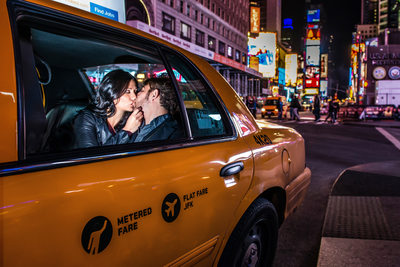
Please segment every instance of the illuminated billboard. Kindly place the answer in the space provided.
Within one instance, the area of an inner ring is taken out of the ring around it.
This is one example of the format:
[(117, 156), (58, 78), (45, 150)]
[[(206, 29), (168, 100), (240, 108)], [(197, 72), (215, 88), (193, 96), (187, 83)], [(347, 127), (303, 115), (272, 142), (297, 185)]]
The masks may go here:
[(297, 59), (297, 54), (286, 54), (285, 59), (285, 84), (288, 86), (296, 86), (297, 72), (297, 64), (298, 66)]
[(312, 79), (306, 79), (305, 82), (305, 87), (308, 88), (312, 88), (319, 87), (319, 79), (315, 78), (310, 78)]
[(308, 29), (307, 32), (306, 38), (310, 40), (320, 40), (321, 34), (320, 35), (320, 30), (318, 29)]
[(320, 71), (319, 67), (309, 66), (307, 67), (306, 68), (305, 77), (308, 78), (318, 78), (318, 80), (320, 76), (319, 75), (319, 71)]
[(283, 19), (283, 28), (286, 29), (293, 29), (293, 20), (290, 18), (285, 18), (287, 19)]
[(248, 52), (249, 56), (257, 56), (259, 59), (259, 72), (263, 73), (263, 77), (270, 78), (275, 77), (276, 61), (276, 33), (260, 33), (258, 38), (249, 38), (248, 43)]
[(306, 46), (306, 65), (309, 66), (319, 66), (320, 64), (320, 46)]
[(306, 39), (306, 46), (313, 46), (311, 45), (315, 46), (319, 46), (320, 44), (320, 40), (318, 39), (319, 40), (314, 40)]
[(327, 78), (328, 74), (328, 54), (321, 54), (321, 77), (323, 78)]
[(258, 7), (251, 6), (250, 9), (250, 32), (253, 33), (259, 33), (260, 31), (260, 8)]
[(326, 97), (327, 96), (328, 86), (328, 81), (324, 80), (323, 80), (321, 81), (320, 82), (320, 92), (322, 97)]
[(320, 21), (320, 10), (318, 9), (314, 9), (316, 10), (308, 10), (307, 13), (307, 22), (310, 23), (315, 23)]
[(256, 56), (249, 56), (249, 67), (257, 71), (259, 71), (259, 58)]
[(117, 21), (124, 23), (126, 22), (125, 11), (125, 0), (73, 0), (75, 1), (67, 0), (52, 0), (54, 1), (78, 8), (92, 13), (104, 17)]

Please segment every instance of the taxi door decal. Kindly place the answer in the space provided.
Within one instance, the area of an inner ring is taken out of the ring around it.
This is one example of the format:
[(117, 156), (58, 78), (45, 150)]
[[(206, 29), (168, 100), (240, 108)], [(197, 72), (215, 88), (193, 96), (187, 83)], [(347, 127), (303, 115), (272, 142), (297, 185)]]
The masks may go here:
[(111, 222), (106, 217), (98, 216), (91, 219), (85, 226), (82, 232), (81, 242), (84, 250), (91, 255), (99, 254), (107, 247), (110, 242), (112, 238), (112, 233), (113, 231)]

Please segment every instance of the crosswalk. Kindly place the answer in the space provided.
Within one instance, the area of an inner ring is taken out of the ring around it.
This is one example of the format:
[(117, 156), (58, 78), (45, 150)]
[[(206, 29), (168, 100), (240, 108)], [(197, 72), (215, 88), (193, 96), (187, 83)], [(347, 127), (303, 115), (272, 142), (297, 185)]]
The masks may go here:
[(337, 122), (333, 123), (329, 121), (330, 122), (321, 121), (317, 121), (317, 122), (313, 120), (302, 120), (298, 121), (294, 120), (280, 120), (282, 121), (275, 120), (271, 120), (267, 119), (266, 121), (279, 124), (305, 124), (322, 125), (343, 125), (339, 122)]

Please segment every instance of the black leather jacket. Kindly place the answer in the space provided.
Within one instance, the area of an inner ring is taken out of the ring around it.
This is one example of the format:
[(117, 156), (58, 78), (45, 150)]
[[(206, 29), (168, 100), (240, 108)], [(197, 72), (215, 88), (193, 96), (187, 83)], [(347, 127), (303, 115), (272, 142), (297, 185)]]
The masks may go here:
[(75, 119), (74, 123), (75, 139), (75, 148), (98, 147), (98, 146), (111, 145), (131, 143), (135, 139), (136, 133), (130, 134), (126, 131), (122, 130), (112, 133), (109, 128), (106, 118), (97, 115), (89, 109), (84, 109), (79, 113)]

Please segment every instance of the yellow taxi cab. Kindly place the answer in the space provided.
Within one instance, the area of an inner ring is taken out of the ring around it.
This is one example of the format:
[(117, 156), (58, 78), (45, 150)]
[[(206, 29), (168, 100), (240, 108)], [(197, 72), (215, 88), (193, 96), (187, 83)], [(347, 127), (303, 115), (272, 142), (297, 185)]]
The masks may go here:
[(286, 117), (288, 107), (286, 102), (286, 98), (283, 96), (276, 96), (272, 97), (267, 97), (263, 106), (261, 110), (261, 114), (262, 118), (265, 118), (266, 116), (269, 118), (271, 118), (273, 116), (278, 116), (278, 110), (277, 106), (279, 99), (282, 103), (282, 117)]
[[(178, 266), (182, 265), (215, 266), (271, 266), (276, 248), (278, 228), (289, 214), (301, 204), (310, 183), (311, 171), (306, 167), (304, 140), (295, 130), (274, 124), (256, 121), (226, 80), (203, 59), (157, 38), (128, 26), (90, 13), (49, 0), (11, 1), (2, 0), (0, 10), (0, 33), (2, 37), (0, 107), (3, 128), (0, 132), (0, 258), (2, 266)], [(179, 104), (175, 115), (183, 134), (180, 138), (84, 148), (74, 147), (74, 117), (93, 100), (99, 82), (106, 73), (115, 69), (122, 69), (137, 77), (165, 77), (171, 80)]]

